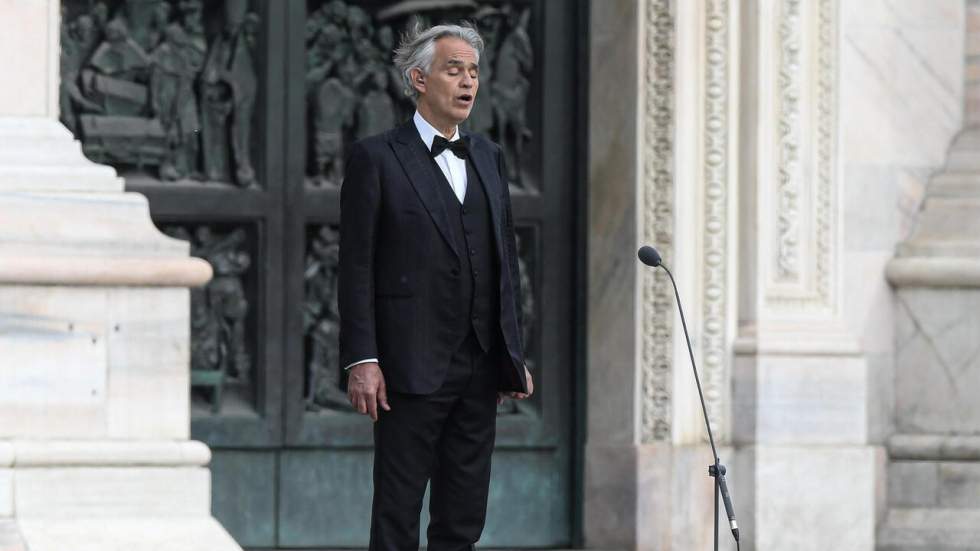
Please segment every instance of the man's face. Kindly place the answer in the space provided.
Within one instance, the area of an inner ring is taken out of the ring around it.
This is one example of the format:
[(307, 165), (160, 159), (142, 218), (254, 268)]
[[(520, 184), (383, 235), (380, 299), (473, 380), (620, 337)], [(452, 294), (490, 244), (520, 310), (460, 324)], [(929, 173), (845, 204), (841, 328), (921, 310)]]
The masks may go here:
[(434, 59), (429, 74), (423, 75), (417, 68), (414, 72), (414, 84), (419, 93), (418, 101), (420, 109), (424, 108), (436, 120), (430, 122), (452, 126), (461, 124), (469, 116), (479, 87), (477, 57), (476, 51), (464, 40), (454, 37), (445, 37), (436, 41)]

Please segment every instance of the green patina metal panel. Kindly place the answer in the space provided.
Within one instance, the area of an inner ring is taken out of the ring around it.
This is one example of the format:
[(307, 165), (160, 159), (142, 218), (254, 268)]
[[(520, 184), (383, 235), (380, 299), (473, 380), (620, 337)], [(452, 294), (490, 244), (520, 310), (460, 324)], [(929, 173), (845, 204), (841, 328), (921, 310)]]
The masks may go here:
[(276, 453), (271, 451), (227, 451), (218, 449), (213, 452), (211, 465), (212, 475), (212, 513), (241, 545), (251, 547), (276, 547), (276, 508), (277, 494), (276, 490), (277, 460)]

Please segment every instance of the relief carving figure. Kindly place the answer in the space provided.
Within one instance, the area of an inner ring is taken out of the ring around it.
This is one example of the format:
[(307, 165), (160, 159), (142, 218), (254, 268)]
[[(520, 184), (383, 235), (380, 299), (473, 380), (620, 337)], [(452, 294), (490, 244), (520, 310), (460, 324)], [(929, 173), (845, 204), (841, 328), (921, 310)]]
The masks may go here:
[(257, 90), (257, 81), (250, 43), (255, 21), (247, 12), (247, 0), (225, 0), (225, 29), (213, 41), (201, 74), (205, 174), (209, 180), (230, 181), (234, 169), (234, 182), (241, 187), (253, 187), (257, 185), (250, 157), (251, 124)]
[(533, 53), (531, 41), (527, 31), (530, 17), (530, 9), (526, 8), (499, 47), (495, 70), (495, 79), (490, 83), (494, 104), (497, 140), (504, 147), (507, 158), (512, 160), (508, 165), (510, 181), (520, 183), (519, 167), (522, 163), (522, 155), (524, 143), (531, 138), (531, 132), (526, 123), (525, 108), (530, 88), (528, 76), (533, 68)]
[(361, 15), (351, 15), (343, 0), (336, 0), (325, 5), (310, 17), (319, 24), (308, 27), (307, 44), (308, 70), (306, 79), (313, 124), (313, 137), (312, 152), (317, 184), (339, 185), (343, 175), (344, 143), (344, 133), (353, 126), (357, 102), (353, 82), (362, 73), (353, 57), (354, 51), (351, 31), (347, 28), (352, 22), (358, 28), (356, 32), (360, 38)]
[(355, 93), (347, 83), (353, 79), (359, 71), (354, 61), (341, 63), (339, 74), (328, 78), (317, 88), (314, 109), (315, 147), (315, 156), (318, 172), (326, 182), (336, 185), (340, 184), (343, 174), (344, 130), (352, 125), (355, 111), (357, 105)]
[(357, 113), (357, 125), (356, 138), (359, 139), (380, 133), (396, 125), (395, 106), (387, 92), (389, 75), (387, 70), (384, 66), (376, 65), (371, 68), (367, 82), (368, 90), (361, 101)]
[[(485, 42), (485, 47), (480, 64), (480, 81), (488, 83), (493, 82), (493, 71), (503, 14), (499, 9), (487, 5), (477, 10), (473, 17)], [(466, 123), (468, 130), (475, 133), (490, 134), (495, 125), (494, 119), (495, 103), (492, 86), (486, 86), (478, 95), (469, 118)]]
[[(349, 0), (330, 0), (308, 14), (306, 25), (307, 69), (306, 80), (311, 123), (310, 142), (309, 184), (316, 185), (340, 185), (346, 146), (356, 140), (378, 133), (411, 116), (416, 108), (411, 96), (406, 94), (401, 76), (391, 63), (398, 27), (406, 32), (417, 24), (426, 27), (443, 17), (474, 20), (486, 43), (480, 62), (481, 92), (464, 127), (467, 131), (489, 135), (504, 147), (509, 158), (507, 179), (514, 185), (523, 186), (520, 169), (526, 144), (532, 136), (525, 114), (531, 85), (530, 75), (534, 65), (532, 43), (529, 33), (531, 9), (517, 10), (509, 2), (497, 2), (481, 5), (469, 0), (421, 5), (413, 0), (394, 2), (371, 14)], [(355, 58), (357, 65), (345, 75), (346, 63)]]
[(243, 229), (237, 229), (224, 236), (215, 235), (207, 226), (201, 226), (195, 233), (195, 237), (200, 245), (200, 253), (214, 268), (214, 277), (207, 287), (207, 305), (220, 324), (223, 345), (222, 359), (225, 364), (227, 373), (243, 382), (249, 381), (251, 368), (251, 359), (247, 349), (245, 335), (245, 324), (249, 309), (249, 304), (244, 289), (242, 278), (251, 264), (251, 257), (245, 249), (246, 234)]
[(227, 233), (217, 233), (207, 226), (194, 227), (192, 232), (182, 226), (163, 227), (164, 232), (172, 237), (190, 242), (192, 255), (206, 260), (212, 264), (215, 276), (206, 287), (191, 289), (191, 387), (210, 389), (212, 411), (216, 413), (220, 410), (224, 385), (229, 379), (244, 383), (249, 382), (251, 374), (251, 359), (247, 349), (245, 323), (249, 313), (249, 303), (244, 290), (243, 277), (251, 265), (251, 257), (246, 248), (246, 232), (240, 228)]
[(224, 9), (214, 14), (221, 24), (222, 32), (211, 38), (211, 48), (205, 35), (204, 0), (121, 0), (89, 4), (88, 10), (67, 9), (78, 1), (65, 3), (65, 12), (77, 15), (62, 18), (62, 87), (59, 100), (63, 122), (82, 142), (84, 151), (93, 160), (142, 169), (154, 169), (161, 180), (206, 179), (249, 187), (257, 186), (250, 154), (251, 126), (258, 86), (252, 53), (257, 17), (247, 11), (247, 0), (224, 0)]
[(98, 42), (100, 30), (98, 29), (96, 19), (86, 13), (69, 24), (61, 26), (61, 43), (62, 47), (60, 72), (61, 80), (59, 103), (61, 120), (72, 133), (78, 134), (79, 130), (77, 112), (102, 112), (101, 106), (87, 98), (80, 88), (81, 71), (85, 62), (89, 57)]
[(170, 181), (190, 177), (196, 168), (201, 127), (196, 96), (193, 89), (195, 77), (203, 66), (205, 51), (201, 44), (192, 39), (181, 24), (175, 22), (167, 26), (165, 39), (153, 52), (154, 68), (151, 80), (152, 111), (160, 120), (167, 134), (168, 152), (160, 167), (160, 178)]
[(305, 298), (303, 306), (304, 322), (304, 333), (309, 339), (308, 352), (306, 360), (307, 386), (305, 401), (307, 411), (317, 411), (323, 408), (347, 410), (351, 409), (346, 393), (341, 389), (341, 367), (339, 363), (339, 313), (337, 303), (337, 266), (339, 258), (339, 231), (328, 226), (323, 226), (312, 240), (306, 259), (304, 275), (305, 285)]

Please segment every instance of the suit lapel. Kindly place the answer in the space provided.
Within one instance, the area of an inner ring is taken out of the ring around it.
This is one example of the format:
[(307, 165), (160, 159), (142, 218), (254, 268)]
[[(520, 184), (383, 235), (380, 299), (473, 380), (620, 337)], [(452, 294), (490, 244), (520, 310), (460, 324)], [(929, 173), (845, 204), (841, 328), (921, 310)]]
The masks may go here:
[(448, 214), (444, 203), (441, 199), (438, 190), (435, 186), (440, 181), (435, 173), (424, 144), (413, 123), (410, 121), (397, 129), (392, 146), (396, 156), (404, 169), (415, 191), (441, 234), (458, 258), (459, 252), (452, 234), (449, 230), (448, 223)]
[(502, 218), (500, 201), (501, 197), (500, 187), (507, 184), (502, 182), (490, 149), (479, 145), (480, 141), (470, 140), (470, 158), (478, 176), (479, 180), (485, 191), (490, 207), (498, 255), (503, 262), (502, 232), (501, 223)]

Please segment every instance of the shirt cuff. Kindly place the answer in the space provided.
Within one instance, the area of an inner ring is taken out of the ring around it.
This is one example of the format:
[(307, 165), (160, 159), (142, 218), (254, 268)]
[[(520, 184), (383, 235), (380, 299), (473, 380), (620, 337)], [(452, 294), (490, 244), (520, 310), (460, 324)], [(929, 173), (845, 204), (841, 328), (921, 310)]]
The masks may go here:
[(353, 367), (360, 364), (367, 363), (378, 363), (378, 358), (367, 358), (369, 359), (364, 359), (350, 364), (345, 367), (343, 371), (349, 371)]

